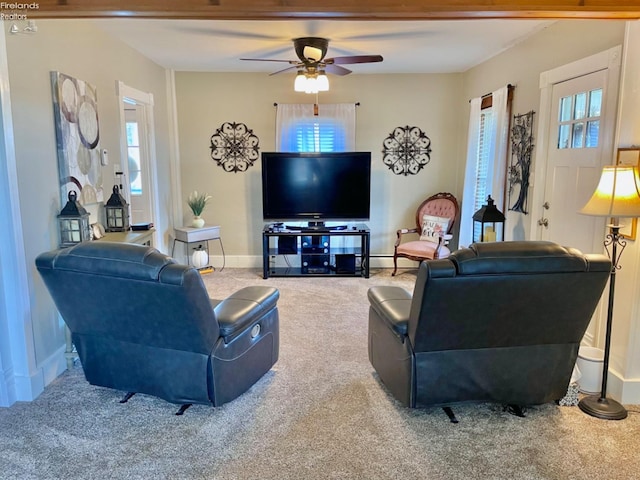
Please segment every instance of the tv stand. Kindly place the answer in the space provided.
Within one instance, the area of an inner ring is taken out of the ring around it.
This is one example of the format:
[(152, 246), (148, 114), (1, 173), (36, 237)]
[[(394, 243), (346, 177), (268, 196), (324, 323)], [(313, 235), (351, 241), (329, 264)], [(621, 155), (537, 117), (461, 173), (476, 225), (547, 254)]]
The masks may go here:
[(328, 226), (319, 221), (322, 225), (294, 226), (278, 224), (267, 224), (263, 230), (263, 276), (266, 280), (270, 276), (361, 276), (369, 279), (370, 232), (366, 224), (360, 223), (346, 225)]

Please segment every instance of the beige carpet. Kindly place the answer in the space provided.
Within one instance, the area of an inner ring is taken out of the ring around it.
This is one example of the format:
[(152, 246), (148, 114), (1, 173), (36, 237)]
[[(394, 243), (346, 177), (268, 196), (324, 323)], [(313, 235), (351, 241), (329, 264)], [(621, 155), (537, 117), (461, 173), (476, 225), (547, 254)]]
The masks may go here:
[(633, 406), (627, 421), (601, 421), (585, 415), (576, 407), (560, 407), (553, 404), (533, 407), (524, 419), (505, 413), (499, 405), (482, 404), (455, 407), (460, 424), (451, 424), (441, 409), (409, 410), (397, 404), (380, 385), (367, 357), (367, 288), (379, 284), (394, 284), (411, 288), (416, 277), (411, 270), (392, 279), (389, 270), (373, 270), (371, 278), (262, 278), (257, 270), (227, 269), (203, 277), (212, 297), (221, 298), (246, 285), (273, 285), (280, 289), (281, 356), (274, 369), (237, 400), (218, 408), (194, 405), (181, 417), (175, 416), (176, 406), (146, 395), (136, 395), (126, 404), (117, 403), (123, 393), (86, 384), (79, 365), (49, 386), (37, 400), (0, 410), (0, 479), (108, 478), (121, 479), (527, 479), (636, 479), (640, 470), (640, 408)]

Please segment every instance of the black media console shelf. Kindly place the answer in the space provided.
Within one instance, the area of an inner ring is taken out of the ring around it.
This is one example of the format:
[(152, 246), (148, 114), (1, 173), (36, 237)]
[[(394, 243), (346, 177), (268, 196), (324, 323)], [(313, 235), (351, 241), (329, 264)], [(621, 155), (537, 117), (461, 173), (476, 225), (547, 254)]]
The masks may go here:
[(317, 226), (307, 227), (278, 224), (267, 224), (263, 230), (263, 276), (266, 280), (270, 276), (361, 276), (369, 279), (370, 232), (366, 224), (355, 223), (338, 226)]

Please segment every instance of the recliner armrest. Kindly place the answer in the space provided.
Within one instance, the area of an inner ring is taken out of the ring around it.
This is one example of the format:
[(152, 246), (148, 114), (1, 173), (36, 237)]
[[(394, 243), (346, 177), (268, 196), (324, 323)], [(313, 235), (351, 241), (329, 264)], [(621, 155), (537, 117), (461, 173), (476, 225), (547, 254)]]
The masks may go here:
[(386, 286), (371, 287), (368, 291), (368, 298), (371, 306), (385, 322), (391, 330), (395, 332), (398, 336), (403, 337), (407, 335), (408, 323), (411, 307), (412, 297), (411, 293), (400, 287)]
[(273, 287), (252, 286), (243, 288), (234, 293), (214, 306), (214, 312), (219, 325), (221, 337), (229, 337), (250, 327), (259, 319), (263, 317), (266, 313), (275, 308), (279, 297), (279, 291)]

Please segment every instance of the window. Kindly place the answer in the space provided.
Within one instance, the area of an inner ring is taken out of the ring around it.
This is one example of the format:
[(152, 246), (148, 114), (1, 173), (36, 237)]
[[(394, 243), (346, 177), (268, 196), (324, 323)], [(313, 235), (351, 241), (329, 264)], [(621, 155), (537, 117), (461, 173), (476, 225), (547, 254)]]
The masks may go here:
[(318, 114), (314, 115), (314, 104), (284, 104), (277, 106), (276, 133), (276, 150), (282, 152), (332, 152), (355, 151), (355, 104), (330, 104), (318, 106)]
[(602, 89), (596, 89), (588, 92), (581, 92), (571, 96), (561, 98), (559, 108), (559, 123), (558, 140), (557, 145), (558, 149), (579, 148), (594, 148), (598, 146), (600, 121), (602, 100)]
[[(473, 221), (473, 214), (487, 203), (487, 199), (490, 194), (498, 209), (504, 212), (508, 146), (508, 131), (513, 87), (507, 85), (489, 95), (471, 100), (467, 156), (459, 233), (459, 246), (464, 247), (481, 238), (480, 226)], [(503, 232), (497, 231), (497, 240), (503, 240)]]
[[(479, 210), (482, 206), (486, 204), (488, 195), (493, 193), (488, 189), (489, 183), (489, 168), (492, 162), (492, 156), (495, 133), (495, 118), (493, 113), (493, 109), (490, 107), (481, 111), (480, 116), (480, 127), (478, 145), (474, 193), (473, 198), (473, 212)], [(474, 222), (473, 238), (481, 238), (480, 225)]]
[(128, 164), (130, 179), (131, 189), (130, 191), (131, 195), (142, 195), (142, 176), (140, 158), (140, 150), (138, 128), (138, 123), (126, 121), (126, 128), (127, 148), (128, 156)]

